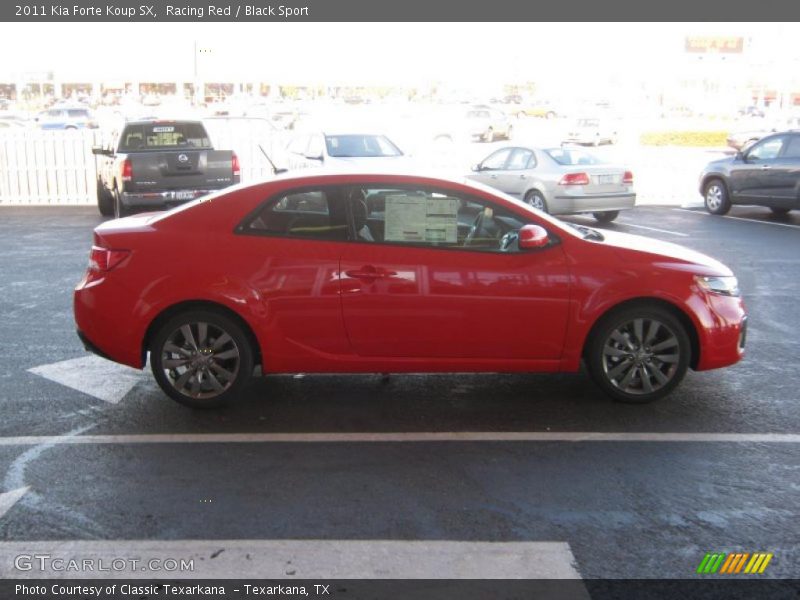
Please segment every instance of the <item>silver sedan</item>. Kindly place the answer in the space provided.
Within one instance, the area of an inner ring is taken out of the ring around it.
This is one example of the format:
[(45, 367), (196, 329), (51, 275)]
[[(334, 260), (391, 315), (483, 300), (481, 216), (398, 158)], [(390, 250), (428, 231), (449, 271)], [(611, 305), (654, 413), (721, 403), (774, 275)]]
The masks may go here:
[(580, 148), (566, 146), (546, 148), (520, 147), (508, 146), (495, 151), (473, 167), (467, 178), (483, 183), (522, 200), (540, 210), (554, 215), (582, 213), (591, 213), (599, 222), (609, 222), (615, 220), (621, 210), (633, 208), (636, 200), (632, 172), (624, 167), (607, 163)]

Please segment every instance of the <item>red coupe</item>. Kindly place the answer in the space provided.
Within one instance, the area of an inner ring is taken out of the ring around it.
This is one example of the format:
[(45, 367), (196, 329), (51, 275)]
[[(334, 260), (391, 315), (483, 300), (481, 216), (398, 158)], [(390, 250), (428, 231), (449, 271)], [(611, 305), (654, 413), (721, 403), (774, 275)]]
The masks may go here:
[(701, 371), (731, 365), (743, 357), (747, 317), (733, 272), (716, 260), (676, 245), (617, 232), (603, 232), (562, 222), (480, 184), (416, 176), (335, 174), (279, 178), (254, 185), (233, 187), (164, 213), (141, 215), (107, 222), (96, 228), (87, 272), (75, 290), (74, 305), (78, 333), (88, 350), (125, 365), (143, 369), (148, 353), (156, 382), (173, 399), (193, 407), (218, 406), (239, 394), (259, 364), (263, 373), (466, 372), (575, 372), (583, 359), (597, 386), (619, 401), (646, 402), (666, 395), (682, 380), (688, 367)]

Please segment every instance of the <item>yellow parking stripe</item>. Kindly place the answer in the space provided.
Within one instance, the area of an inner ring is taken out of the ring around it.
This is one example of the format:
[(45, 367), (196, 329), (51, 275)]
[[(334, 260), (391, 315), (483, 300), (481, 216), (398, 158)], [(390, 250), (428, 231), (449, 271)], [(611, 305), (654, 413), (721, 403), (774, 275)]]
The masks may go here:
[(758, 573), (763, 573), (774, 554), (770, 553), (766, 555), (764, 560), (759, 569)]
[(755, 569), (757, 569), (759, 563), (762, 561), (764, 556), (763, 553), (754, 553), (744, 572), (747, 573), (755, 572)]

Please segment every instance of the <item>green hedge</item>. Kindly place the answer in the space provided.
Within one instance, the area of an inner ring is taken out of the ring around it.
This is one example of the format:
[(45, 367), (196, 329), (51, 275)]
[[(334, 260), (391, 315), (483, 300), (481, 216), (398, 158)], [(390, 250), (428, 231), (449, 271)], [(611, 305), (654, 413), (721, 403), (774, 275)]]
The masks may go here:
[(662, 132), (649, 132), (643, 133), (640, 137), (640, 141), (641, 145), (660, 146), (712, 147), (725, 146), (728, 133), (725, 131), (666, 131)]

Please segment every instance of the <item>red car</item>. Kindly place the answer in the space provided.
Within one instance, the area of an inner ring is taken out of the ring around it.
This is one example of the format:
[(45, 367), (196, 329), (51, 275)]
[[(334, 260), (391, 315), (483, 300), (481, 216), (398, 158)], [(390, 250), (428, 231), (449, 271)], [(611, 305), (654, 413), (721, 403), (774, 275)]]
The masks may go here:
[(701, 371), (731, 365), (743, 357), (747, 316), (732, 271), (714, 259), (676, 245), (617, 232), (602, 232), (561, 222), (510, 197), (474, 183), (413, 176), (335, 174), (278, 178), (264, 183), (230, 188), (164, 213), (135, 216), (104, 223), (95, 230), (88, 271), (75, 290), (74, 305), (78, 332), (87, 349), (126, 365), (143, 369), (149, 351), (154, 378), (170, 397), (192, 407), (217, 406), (238, 395), (259, 364), (263, 373), (466, 372), (575, 372), (583, 359), (598, 386), (619, 401), (644, 402), (666, 395), (680, 382), (688, 367)]

